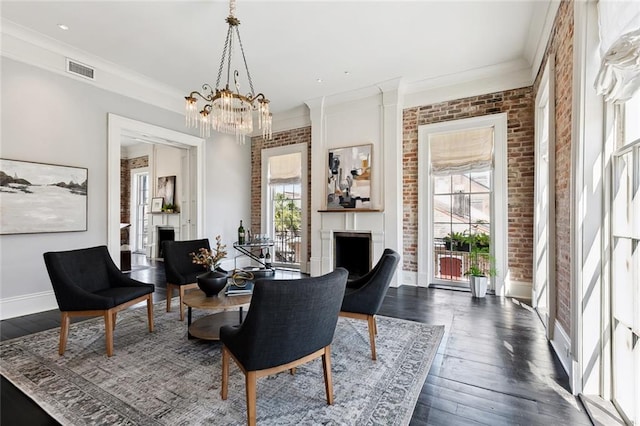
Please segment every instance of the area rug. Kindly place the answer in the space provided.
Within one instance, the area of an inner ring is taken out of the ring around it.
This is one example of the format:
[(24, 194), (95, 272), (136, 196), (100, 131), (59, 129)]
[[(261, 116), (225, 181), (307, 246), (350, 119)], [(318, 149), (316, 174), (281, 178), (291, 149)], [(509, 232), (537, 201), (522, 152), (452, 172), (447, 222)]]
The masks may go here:
[[(54, 329), (0, 343), (0, 372), (63, 425), (246, 425), (246, 409), (244, 376), (232, 361), (230, 373), (229, 398), (223, 402), (220, 397), (221, 343), (186, 339), (186, 323), (178, 321), (176, 312), (166, 313), (159, 304), (155, 310), (155, 331), (148, 334), (145, 309), (128, 310), (119, 314), (114, 337), (114, 356), (106, 358), (103, 319), (94, 319), (71, 325), (66, 353), (61, 357), (57, 355), (59, 329)], [(257, 416), (259, 425), (364, 425), (369, 424), (404, 425), (409, 423), (416, 402), (444, 332), (444, 327), (378, 316), (377, 361), (371, 361), (366, 322), (340, 317), (332, 347), (332, 365), (334, 389), (334, 405), (326, 405), (321, 363), (319, 359), (298, 368), (295, 375), (283, 373), (259, 379), (257, 389)]]

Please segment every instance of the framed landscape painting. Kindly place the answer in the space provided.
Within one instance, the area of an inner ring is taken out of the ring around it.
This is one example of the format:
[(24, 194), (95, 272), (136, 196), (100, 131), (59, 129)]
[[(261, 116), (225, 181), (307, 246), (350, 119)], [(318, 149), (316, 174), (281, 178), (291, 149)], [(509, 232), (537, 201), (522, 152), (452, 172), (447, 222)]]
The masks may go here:
[(82, 168), (14, 160), (0, 159), (0, 234), (16, 234), (87, 231), (87, 195), (88, 169)]

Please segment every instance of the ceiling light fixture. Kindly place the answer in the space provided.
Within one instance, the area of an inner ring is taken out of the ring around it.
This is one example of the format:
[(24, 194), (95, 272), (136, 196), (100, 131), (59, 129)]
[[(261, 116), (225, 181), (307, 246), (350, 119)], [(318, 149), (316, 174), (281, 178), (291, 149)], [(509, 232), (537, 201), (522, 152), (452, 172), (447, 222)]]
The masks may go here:
[(69, 30), (69, 27), (67, 25), (63, 24), (58, 24), (57, 26), (62, 30)]
[[(255, 94), (238, 28), (240, 22), (235, 16), (235, 0), (230, 0), (230, 13), (226, 20), (228, 28), (217, 77), (215, 89), (206, 82), (202, 87), (204, 94), (194, 90), (186, 98), (186, 127), (200, 128), (202, 137), (209, 137), (211, 129), (221, 132), (236, 135), (237, 141), (244, 141), (244, 136), (253, 132), (253, 111), (258, 110), (258, 126), (264, 139), (272, 139), (272, 115), (269, 110), (269, 100), (261, 93)], [(234, 91), (229, 86), (231, 75), (231, 63), (234, 47), (234, 40), (237, 36), (238, 42), (249, 85), (250, 92), (245, 95), (240, 94), (239, 72), (234, 69), (233, 74)], [(226, 86), (220, 90), (220, 83), (225, 64), (226, 60)], [(198, 112), (197, 100), (196, 96), (205, 101), (203, 108)]]

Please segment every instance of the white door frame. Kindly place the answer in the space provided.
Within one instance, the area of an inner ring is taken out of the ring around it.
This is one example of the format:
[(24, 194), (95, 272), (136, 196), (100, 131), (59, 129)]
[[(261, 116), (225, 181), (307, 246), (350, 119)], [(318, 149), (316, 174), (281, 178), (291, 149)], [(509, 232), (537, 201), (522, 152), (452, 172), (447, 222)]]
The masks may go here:
[(418, 131), (418, 233), (418, 285), (428, 287), (433, 273), (433, 263), (431, 259), (433, 244), (431, 198), (433, 190), (430, 173), (430, 162), (428, 144), (430, 134), (461, 131), (478, 128), (494, 127), (494, 158), (492, 206), (491, 210), (492, 236), (491, 253), (494, 258), (498, 274), (493, 278), (492, 284), (496, 295), (502, 296), (506, 295), (505, 277), (509, 276), (508, 270), (507, 253), (508, 242), (507, 238), (508, 224), (507, 217), (508, 199), (507, 176), (507, 113), (495, 114), (419, 126)]
[(108, 181), (107, 198), (107, 246), (115, 263), (119, 266), (120, 256), (120, 172), (121, 140), (124, 134), (133, 132), (145, 135), (153, 139), (155, 143), (183, 147), (196, 147), (198, 159), (196, 165), (197, 187), (196, 191), (197, 209), (195, 213), (198, 238), (202, 235), (204, 228), (204, 201), (205, 139), (150, 124), (109, 113), (108, 118), (108, 124), (107, 177)]
[[(543, 72), (535, 102), (535, 159), (534, 212), (534, 230), (532, 304), (546, 329), (547, 339), (553, 340), (556, 312), (556, 255), (555, 246), (556, 242), (555, 201), (555, 81), (555, 63), (554, 58), (550, 56)], [(541, 251), (546, 251), (545, 260), (547, 275), (541, 278), (538, 273), (538, 258)], [(538, 310), (540, 294), (544, 291), (546, 294), (544, 302), (547, 312)], [(546, 151), (542, 151), (542, 135), (547, 133), (547, 144)], [(544, 177), (542, 173), (542, 165), (545, 160), (548, 166)], [(546, 204), (548, 210), (542, 216), (539, 208)], [(540, 235), (544, 235), (546, 243), (542, 243), (538, 240)], [(543, 290), (539, 284), (541, 280), (547, 288)], [(542, 186), (541, 179), (546, 179), (546, 188)], [(546, 117), (542, 116), (546, 106)], [(546, 122), (547, 129), (542, 128)], [(542, 156), (547, 156), (546, 160)]]

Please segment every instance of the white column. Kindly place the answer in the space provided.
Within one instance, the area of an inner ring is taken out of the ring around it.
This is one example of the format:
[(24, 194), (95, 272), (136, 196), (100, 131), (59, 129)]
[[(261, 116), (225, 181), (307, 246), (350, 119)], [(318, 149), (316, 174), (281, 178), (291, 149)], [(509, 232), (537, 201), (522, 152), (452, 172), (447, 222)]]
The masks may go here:
[(320, 232), (322, 218), (319, 212), (323, 205), (323, 198), (326, 192), (325, 190), (326, 168), (325, 161), (317, 160), (326, 158), (326, 144), (324, 140), (324, 97), (307, 101), (306, 103), (310, 110), (311, 124), (311, 192), (310, 196), (311, 200), (311, 209), (310, 213), (311, 229), (310, 235), (311, 245), (311, 252), (309, 270), (311, 276), (318, 276), (322, 274), (322, 266), (323, 262), (322, 255), (322, 242)]
[[(382, 166), (383, 180), (382, 178), (383, 190), (384, 222), (384, 242), (385, 248), (390, 248), (403, 255), (403, 235), (402, 231), (403, 203), (402, 182), (403, 178), (402, 167), (402, 110), (403, 96), (400, 78), (377, 85), (382, 92), (382, 109), (381, 126), (383, 161)], [(398, 271), (390, 285), (398, 287), (402, 283), (402, 260), (398, 266)]]

